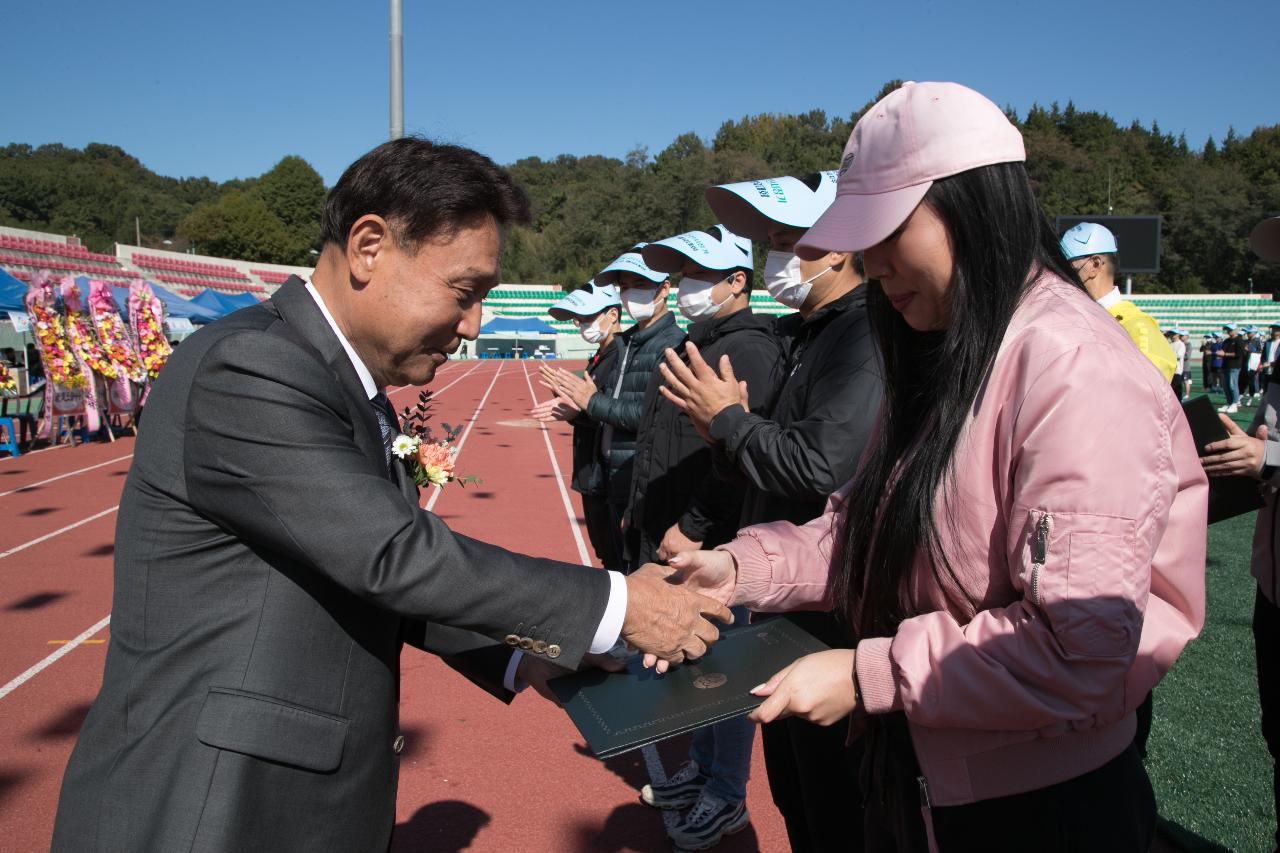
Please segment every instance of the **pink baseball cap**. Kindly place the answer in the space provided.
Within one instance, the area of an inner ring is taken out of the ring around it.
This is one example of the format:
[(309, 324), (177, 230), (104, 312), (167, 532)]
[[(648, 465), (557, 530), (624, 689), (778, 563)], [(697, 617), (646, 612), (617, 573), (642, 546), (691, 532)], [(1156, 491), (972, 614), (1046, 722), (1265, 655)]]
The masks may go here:
[(912, 213), (936, 180), (985, 165), (1026, 160), (1022, 135), (998, 106), (977, 92), (954, 82), (907, 82), (874, 105), (857, 123), (844, 150), (834, 202), (796, 245), (796, 253), (809, 260), (829, 251), (862, 251), (886, 240)]

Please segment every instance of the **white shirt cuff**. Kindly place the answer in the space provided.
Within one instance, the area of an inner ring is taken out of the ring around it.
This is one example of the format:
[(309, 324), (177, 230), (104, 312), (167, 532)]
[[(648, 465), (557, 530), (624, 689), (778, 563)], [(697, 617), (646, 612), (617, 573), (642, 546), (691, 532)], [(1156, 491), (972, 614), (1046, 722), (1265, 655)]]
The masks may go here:
[(627, 608), (627, 588), (624, 576), (620, 572), (608, 571), (611, 587), (608, 603), (589, 650), (592, 654), (602, 654), (613, 648), (620, 636)]
[(528, 686), (517, 679), (517, 669), (524, 653), (518, 649), (513, 652), (503, 678), (503, 684), (504, 688), (513, 693), (519, 693)]

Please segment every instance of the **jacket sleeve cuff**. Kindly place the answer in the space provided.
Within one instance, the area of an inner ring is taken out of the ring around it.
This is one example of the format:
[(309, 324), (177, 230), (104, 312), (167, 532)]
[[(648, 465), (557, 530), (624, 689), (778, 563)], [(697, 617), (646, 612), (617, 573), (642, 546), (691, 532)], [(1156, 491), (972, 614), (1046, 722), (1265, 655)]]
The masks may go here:
[(765, 600), (769, 592), (772, 573), (771, 563), (760, 541), (756, 537), (740, 535), (733, 540), (714, 549), (729, 553), (736, 563), (736, 584), (732, 601), (728, 606), (751, 605)]
[(877, 714), (903, 710), (898, 685), (898, 673), (891, 656), (892, 638), (870, 638), (859, 643), (856, 650), (856, 661), (855, 666), (858, 690), (862, 706), (868, 713)]
[(750, 414), (739, 405), (735, 404), (727, 407), (719, 412), (712, 420), (709, 425), (708, 430), (711, 437), (715, 442), (728, 442), (737, 432), (742, 423)]
[(681, 533), (694, 542), (705, 542), (711, 526), (702, 514), (690, 511), (681, 516), (677, 521), (677, 526)]
[(1267, 440), (1264, 445), (1263, 469), (1280, 467), (1280, 441), (1275, 441)]

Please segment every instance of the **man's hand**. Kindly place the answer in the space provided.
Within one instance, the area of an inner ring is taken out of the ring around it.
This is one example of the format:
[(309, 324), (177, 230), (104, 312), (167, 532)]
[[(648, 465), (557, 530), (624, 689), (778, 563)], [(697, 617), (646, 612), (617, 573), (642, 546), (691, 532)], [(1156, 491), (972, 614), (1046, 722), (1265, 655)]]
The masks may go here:
[(719, 375), (705, 362), (694, 344), (686, 342), (687, 366), (671, 348), (665, 351), (665, 363), (660, 363), (659, 368), (666, 384), (659, 389), (663, 396), (687, 414), (704, 440), (711, 442), (709, 424), (720, 412), (732, 406), (739, 405), (749, 412), (747, 385), (737, 380), (728, 355), (721, 356)]
[(668, 559), (667, 566), (678, 570), (667, 579), (728, 606), (733, 606), (736, 589), (737, 573), (736, 563), (730, 552), (713, 550), (693, 550), (677, 554)]
[(561, 396), (555, 396), (534, 406), (529, 413), (531, 418), (545, 423), (553, 421), (570, 421), (582, 411), (568, 399)]
[(598, 390), (590, 376), (580, 377), (562, 368), (543, 365), (539, 368), (541, 374), (540, 382), (558, 396), (566, 398), (581, 410), (585, 410), (590, 399)]
[(621, 636), (624, 641), (658, 661), (660, 671), (665, 671), (667, 663), (676, 663), (701, 657), (719, 637), (719, 630), (709, 619), (713, 618), (727, 625), (733, 624), (733, 615), (724, 605), (669, 580), (675, 570), (655, 564), (648, 564), (626, 578), (628, 598)]
[[(526, 683), (541, 696), (559, 707), (560, 703), (558, 698), (548, 685), (549, 680), (567, 674), (572, 671), (558, 666), (548, 660), (533, 655), (525, 654), (517, 665), (515, 678)], [(583, 659), (578, 671), (589, 668), (596, 668), (611, 672), (617, 672), (625, 668), (624, 662), (606, 653), (596, 654), (589, 653)]]
[(785, 717), (796, 716), (822, 726), (829, 726), (845, 718), (857, 708), (859, 703), (855, 682), (856, 649), (833, 649), (803, 657), (771, 677), (769, 681), (752, 689), (751, 694), (760, 697), (767, 697), (764, 703), (748, 716), (753, 722), (766, 723)]
[(1260, 426), (1255, 437), (1250, 437), (1230, 418), (1224, 414), (1219, 415), (1229, 434), (1227, 439), (1209, 444), (1205, 448), (1207, 455), (1200, 459), (1207, 476), (1216, 477), (1241, 475), (1261, 479), (1261, 470), (1265, 453), (1267, 426)]
[(677, 523), (672, 525), (664, 535), (657, 552), (658, 559), (666, 561), (677, 554), (686, 551), (698, 551), (703, 543), (691, 539), (684, 534)]

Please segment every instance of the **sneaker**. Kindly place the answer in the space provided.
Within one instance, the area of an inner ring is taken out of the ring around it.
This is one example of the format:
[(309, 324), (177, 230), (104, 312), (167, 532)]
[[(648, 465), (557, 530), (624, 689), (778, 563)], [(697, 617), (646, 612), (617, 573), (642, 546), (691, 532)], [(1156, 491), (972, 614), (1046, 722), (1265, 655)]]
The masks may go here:
[(659, 809), (670, 810), (685, 808), (697, 802), (709, 778), (694, 761), (688, 761), (664, 783), (657, 785), (646, 784), (641, 790), (640, 798), (643, 803)]
[(693, 807), (685, 816), (683, 820), (667, 832), (679, 851), (698, 851), (708, 849), (718, 844), (724, 836), (741, 831), (749, 822), (749, 816), (744, 801), (727, 801), (710, 794), (704, 790)]
[(1232, 404), (1227, 406), (1225, 411), (1230, 414), (1238, 412), (1238, 404)]

